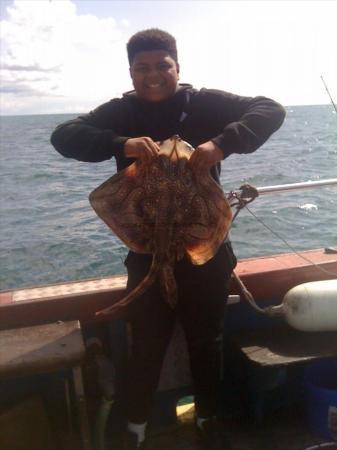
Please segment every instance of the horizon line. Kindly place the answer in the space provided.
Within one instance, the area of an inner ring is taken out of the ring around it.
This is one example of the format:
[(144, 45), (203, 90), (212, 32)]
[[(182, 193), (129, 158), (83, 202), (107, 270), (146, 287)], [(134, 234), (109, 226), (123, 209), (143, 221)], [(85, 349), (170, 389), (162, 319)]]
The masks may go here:
[[(32, 116), (37, 116), (58, 115), (68, 115), (85, 114), (90, 111), (83, 111), (81, 112), (63, 112), (41, 113), (32, 113), (6, 114), (2, 114), (0, 111), (0, 117), (11, 117)], [(289, 105), (282, 105), (286, 108), (298, 107), (302, 107), (325, 106), (331, 106), (333, 109), (333, 105), (330, 103), (323, 103), (319, 104), (303, 104), (293, 105), (295, 104)]]

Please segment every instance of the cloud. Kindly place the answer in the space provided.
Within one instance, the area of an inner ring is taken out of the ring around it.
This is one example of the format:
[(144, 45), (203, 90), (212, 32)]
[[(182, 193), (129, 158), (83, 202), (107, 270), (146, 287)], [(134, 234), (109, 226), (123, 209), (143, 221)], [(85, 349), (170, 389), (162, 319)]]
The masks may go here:
[[(94, 106), (129, 88), (129, 83), (125, 76), (127, 72), (127, 61), (125, 53), (125, 30), (128, 22), (118, 23), (113, 17), (99, 18), (91, 14), (79, 15), (73, 2), (69, 0), (50, 1), (46, 0), (16, 0), (7, 10), (7, 19), (0, 22), (0, 30), (2, 43), (0, 51), (1, 67), (1, 74), (6, 83), (2, 85), (1, 114), (19, 114), (29, 109), (29, 103), (35, 106), (33, 112), (44, 113), (45, 102), (41, 100), (41, 107), (38, 106), (38, 96), (53, 97), (64, 98), (63, 102), (57, 101), (54, 105), (55, 112), (72, 111), (72, 104), (77, 106), (82, 103), (87, 107), (88, 103)], [(48, 110), (54, 108), (50, 104)]]

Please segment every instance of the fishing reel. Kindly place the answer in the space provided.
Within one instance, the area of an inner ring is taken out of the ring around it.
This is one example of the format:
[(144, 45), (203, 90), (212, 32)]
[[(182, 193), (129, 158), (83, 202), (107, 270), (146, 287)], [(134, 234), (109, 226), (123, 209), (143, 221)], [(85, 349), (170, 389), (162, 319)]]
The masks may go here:
[(237, 208), (236, 216), (241, 209), (242, 209), (247, 205), (255, 200), (259, 195), (257, 188), (247, 183), (239, 187), (239, 191), (230, 191), (227, 195), (227, 199), (231, 207)]

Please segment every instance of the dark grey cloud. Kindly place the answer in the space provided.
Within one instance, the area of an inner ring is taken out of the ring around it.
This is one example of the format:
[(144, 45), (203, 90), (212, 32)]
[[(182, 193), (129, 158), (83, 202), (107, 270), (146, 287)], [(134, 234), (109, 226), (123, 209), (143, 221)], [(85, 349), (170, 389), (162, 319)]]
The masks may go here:
[(56, 95), (51, 92), (44, 92), (29, 86), (23, 83), (19, 83), (10, 81), (6, 81), (1, 83), (0, 88), (0, 92), (4, 94), (13, 94), (18, 96), (42, 97), (40, 96), (49, 97), (60, 97), (60, 95)]
[(6, 82), (1, 84), (0, 88), (0, 92), (7, 94), (11, 94), (24, 95), (22, 96), (29, 95), (41, 95), (41, 93), (37, 90), (21, 83), (17, 84), (12, 83), (8, 82), (7, 84)]
[(38, 72), (60, 72), (61, 68), (61, 66), (60, 65), (49, 68), (43, 68), (37, 64), (29, 65), (6, 64), (2, 64), (0, 67), (1, 70), (17, 71)]

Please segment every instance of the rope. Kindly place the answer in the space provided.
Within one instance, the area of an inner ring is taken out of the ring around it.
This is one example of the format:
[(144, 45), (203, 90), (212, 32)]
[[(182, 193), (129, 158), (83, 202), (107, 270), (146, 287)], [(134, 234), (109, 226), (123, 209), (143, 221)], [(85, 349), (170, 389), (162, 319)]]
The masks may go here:
[(232, 275), (235, 280), (237, 283), (242, 295), (244, 298), (253, 308), (254, 309), (260, 313), (267, 315), (271, 317), (279, 316), (283, 314), (283, 306), (282, 304), (277, 306), (271, 306), (264, 308), (259, 307), (250, 291), (248, 290), (240, 278), (236, 273), (237, 272), (233, 271)]
[[(231, 207), (236, 207), (236, 211), (234, 215), (227, 234), (228, 235), (230, 229), (239, 212), (250, 203), (259, 195), (257, 189), (250, 185), (246, 184), (240, 187), (241, 193), (239, 194), (233, 191), (230, 192), (228, 196), (228, 200)], [(271, 311), (271, 307), (264, 308), (260, 308), (256, 303), (255, 299), (251, 293), (246, 287), (240, 278), (234, 270), (231, 275), (235, 280), (238, 286), (242, 296), (253, 308), (260, 313), (270, 315), (268, 316), (276, 315), (276, 311), (272, 310)], [(278, 308), (277, 313), (281, 312)]]

